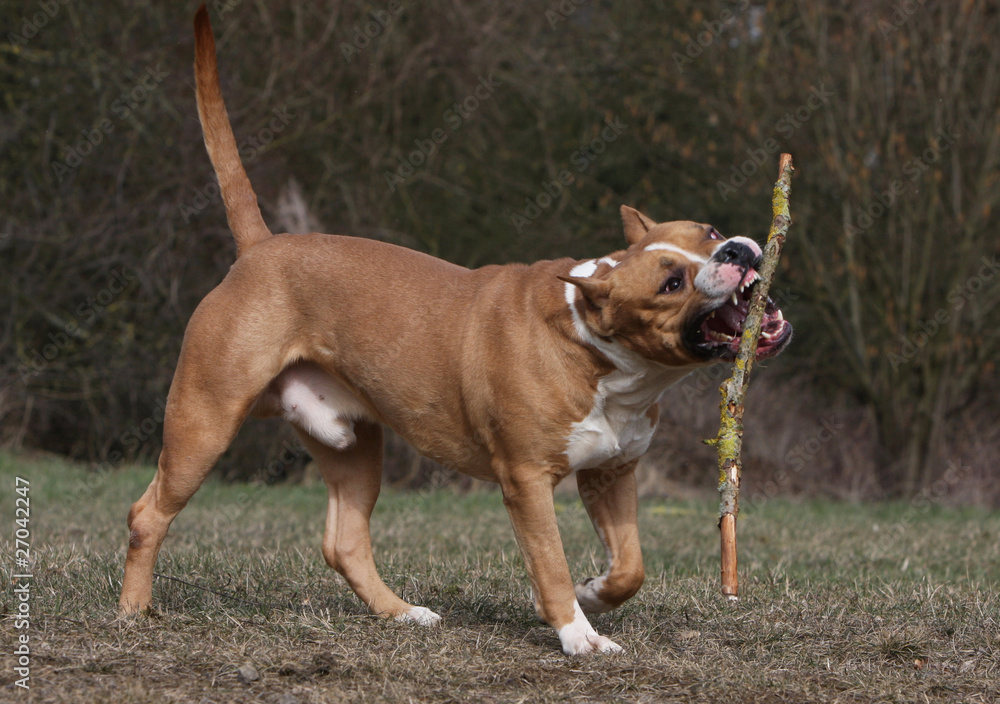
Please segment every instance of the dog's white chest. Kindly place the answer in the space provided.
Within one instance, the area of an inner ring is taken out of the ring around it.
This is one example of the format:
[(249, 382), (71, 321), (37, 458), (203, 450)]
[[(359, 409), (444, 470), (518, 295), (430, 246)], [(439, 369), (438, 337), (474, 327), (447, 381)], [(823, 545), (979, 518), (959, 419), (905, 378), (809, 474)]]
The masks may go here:
[(655, 416), (651, 418), (648, 412), (665, 388), (677, 379), (674, 375), (648, 367), (632, 372), (617, 370), (599, 380), (591, 412), (582, 420), (573, 424), (567, 443), (566, 454), (572, 471), (595, 468), (606, 464), (619, 465), (640, 457), (648, 448), (656, 429)]
[[(567, 440), (566, 453), (571, 471), (595, 468), (605, 465), (617, 466), (640, 457), (648, 448), (656, 429), (656, 423), (647, 413), (665, 389), (689, 373), (691, 369), (672, 369), (644, 359), (616, 342), (603, 340), (592, 335), (586, 327), (576, 306), (578, 293), (575, 287), (566, 283), (565, 294), (577, 334), (583, 342), (597, 348), (615, 367), (615, 371), (599, 379), (590, 412), (584, 419), (573, 424)], [(569, 273), (574, 276), (591, 276), (597, 268), (599, 262), (593, 260), (576, 265)]]

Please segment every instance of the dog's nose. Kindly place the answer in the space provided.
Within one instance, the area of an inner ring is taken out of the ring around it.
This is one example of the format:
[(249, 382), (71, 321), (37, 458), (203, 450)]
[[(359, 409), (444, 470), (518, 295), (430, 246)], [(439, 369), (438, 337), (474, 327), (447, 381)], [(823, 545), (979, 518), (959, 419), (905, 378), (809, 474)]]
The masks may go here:
[(731, 264), (743, 268), (747, 268), (753, 266), (759, 255), (745, 243), (737, 241), (726, 241), (715, 253), (712, 257), (713, 261), (723, 264)]

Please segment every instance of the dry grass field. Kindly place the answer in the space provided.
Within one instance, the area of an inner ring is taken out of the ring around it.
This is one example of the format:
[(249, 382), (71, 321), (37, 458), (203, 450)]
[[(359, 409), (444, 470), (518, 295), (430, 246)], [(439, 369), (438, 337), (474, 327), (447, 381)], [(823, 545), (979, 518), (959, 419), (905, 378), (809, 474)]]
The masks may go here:
[[(152, 475), (149, 467), (126, 468), (102, 477), (59, 461), (0, 455), (4, 572), (13, 575), (15, 476), (30, 481), (30, 539), (34, 556), (29, 628), (15, 629), (18, 606), (11, 588), (2, 594), (0, 701), (51, 702), (263, 702), (274, 704), (342, 702), (1000, 702), (1000, 514), (916, 504), (871, 505), (774, 501), (745, 509), (740, 522), (741, 602), (730, 606), (717, 593), (718, 548), (714, 501), (643, 501), (641, 514), (648, 579), (639, 595), (619, 611), (595, 619), (596, 628), (626, 647), (620, 657), (563, 657), (555, 633), (535, 620), (523, 569), (498, 493), (483, 490), (462, 496), (443, 490), (420, 493), (384, 492), (373, 523), (379, 566), (388, 583), (407, 598), (443, 614), (443, 626), (428, 630), (369, 617), (339, 577), (324, 565), (319, 549), (325, 503), (323, 487), (207, 484), (177, 520), (159, 558), (154, 613), (121, 622), (114, 616), (126, 542), (125, 515)], [(574, 575), (587, 577), (601, 569), (602, 550), (578, 501), (560, 495), (561, 529)], [(24, 632), (30, 636), (30, 691), (16, 687), (15, 638)]]

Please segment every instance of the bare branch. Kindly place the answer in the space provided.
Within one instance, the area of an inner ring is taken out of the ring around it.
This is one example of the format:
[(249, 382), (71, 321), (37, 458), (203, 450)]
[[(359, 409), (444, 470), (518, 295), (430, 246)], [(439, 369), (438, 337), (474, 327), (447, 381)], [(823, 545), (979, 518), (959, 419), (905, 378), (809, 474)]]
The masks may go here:
[(722, 593), (732, 601), (738, 598), (737, 554), (736, 545), (736, 519), (739, 509), (739, 491), (742, 469), (741, 459), (744, 401), (749, 384), (749, 375), (755, 359), (766, 301), (791, 219), (789, 212), (790, 181), (793, 170), (791, 154), (781, 154), (778, 180), (774, 188), (772, 199), (773, 220), (764, 250), (759, 282), (754, 288), (732, 376), (721, 385), (720, 428), (717, 438), (711, 443), (716, 446), (718, 453), (720, 504), (721, 561)]

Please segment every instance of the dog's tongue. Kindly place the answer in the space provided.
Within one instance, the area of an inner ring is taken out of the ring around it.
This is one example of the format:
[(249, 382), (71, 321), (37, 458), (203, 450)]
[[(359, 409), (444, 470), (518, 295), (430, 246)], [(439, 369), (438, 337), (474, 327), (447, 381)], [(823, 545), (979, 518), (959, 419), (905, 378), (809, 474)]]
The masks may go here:
[(737, 306), (728, 303), (717, 309), (706, 321), (708, 329), (717, 332), (721, 332), (733, 336), (739, 334), (742, 330), (745, 319), (745, 311), (743, 311)]

